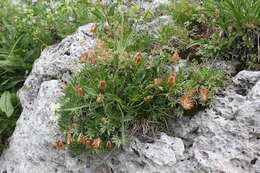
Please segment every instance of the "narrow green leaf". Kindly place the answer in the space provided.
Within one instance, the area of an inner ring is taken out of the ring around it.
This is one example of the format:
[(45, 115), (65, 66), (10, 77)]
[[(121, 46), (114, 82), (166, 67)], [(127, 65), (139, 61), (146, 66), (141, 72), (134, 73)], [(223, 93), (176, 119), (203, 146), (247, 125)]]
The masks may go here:
[(85, 108), (90, 106), (92, 104), (84, 104), (86, 105), (76, 106), (78, 107), (66, 108), (60, 110), (62, 111), (75, 111), (79, 109)]
[(108, 14), (109, 16), (113, 16), (116, 8), (118, 5), (118, 3), (113, 3), (115, 4), (112, 4), (109, 8)]
[(98, 93), (92, 88), (84, 86), (85, 87), (83, 87), (85, 92), (90, 95), (93, 96), (98, 96)]
[(126, 105), (124, 101), (120, 98), (117, 96), (113, 94), (109, 93), (110, 94), (105, 94), (113, 100), (117, 102), (121, 105), (123, 106)]
[(125, 122), (134, 120), (133, 119), (133, 117), (129, 116), (124, 117), (122, 120)]
[(92, 10), (92, 14), (98, 18), (99, 20), (103, 21), (104, 19), (104, 17), (101, 11), (96, 8), (93, 12)]

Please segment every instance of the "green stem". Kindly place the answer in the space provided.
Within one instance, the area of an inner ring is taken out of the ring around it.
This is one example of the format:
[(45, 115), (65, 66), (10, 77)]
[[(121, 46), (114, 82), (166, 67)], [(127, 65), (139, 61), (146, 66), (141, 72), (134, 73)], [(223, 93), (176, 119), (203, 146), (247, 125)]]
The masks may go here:
[(125, 39), (124, 38), (124, 14), (122, 14), (121, 17), (121, 30), (122, 28), (121, 33), (121, 40)]
[(126, 142), (125, 137), (125, 133), (124, 120), (124, 114), (120, 105), (118, 104), (119, 109), (121, 113), (121, 118), (122, 118), (121, 122), (122, 128), (122, 136), (123, 146)]

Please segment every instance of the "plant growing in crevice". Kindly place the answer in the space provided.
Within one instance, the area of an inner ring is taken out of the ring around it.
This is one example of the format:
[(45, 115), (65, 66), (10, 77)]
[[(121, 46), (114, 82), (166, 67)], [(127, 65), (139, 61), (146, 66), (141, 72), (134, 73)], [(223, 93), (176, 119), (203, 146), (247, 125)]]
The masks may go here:
[[(182, 68), (177, 72), (167, 70), (169, 66), (173, 66), (179, 61), (173, 62), (171, 56), (162, 57), (160, 56), (151, 57), (144, 53), (136, 52), (126, 53), (115, 50), (113, 54), (100, 59), (98, 51), (90, 58), (95, 58), (95, 64), (86, 64), (84, 69), (73, 77), (69, 86), (65, 89), (60, 101), (61, 105), (59, 123), (61, 130), (67, 134), (68, 147), (73, 155), (85, 151), (96, 151), (110, 149), (115, 146), (120, 147), (130, 140), (133, 135), (143, 134), (150, 135), (157, 131), (163, 131), (166, 126), (168, 118), (172, 116), (181, 116), (185, 114), (193, 114), (200, 109), (209, 105), (214, 94), (218, 92), (224, 83), (222, 79), (224, 74), (218, 71), (202, 67), (198, 69), (198, 65), (194, 64), (189, 67)], [(101, 50), (108, 49), (104, 43)]]
[[(224, 84), (223, 78), (225, 74), (215, 69), (209, 69), (194, 62), (189, 65), (178, 69), (174, 66), (180, 63), (181, 57), (176, 49), (162, 49), (157, 53), (153, 54), (152, 48), (151, 44), (158, 42), (163, 45), (169, 37), (170, 33), (160, 40), (147, 36), (142, 32), (136, 32), (133, 25), (130, 24), (129, 16), (127, 7), (120, 3), (115, 5), (110, 15), (106, 13), (112, 7), (102, 6), (98, 16), (102, 16), (103, 24), (100, 25), (95, 32), (98, 38), (96, 49), (83, 53), (80, 57), (80, 63), (86, 63), (83, 70), (75, 74), (70, 83), (64, 91), (64, 95), (60, 99), (60, 116), (58, 123), (62, 131), (66, 134), (68, 149), (72, 155), (78, 155), (85, 151), (92, 152), (107, 150), (125, 145), (135, 135), (146, 135), (153, 136), (156, 131), (164, 131), (167, 124), (167, 120), (173, 116), (193, 115), (198, 111), (210, 105), (213, 97), (221, 88)], [(57, 149), (64, 149), (63, 142), (54, 143)]]

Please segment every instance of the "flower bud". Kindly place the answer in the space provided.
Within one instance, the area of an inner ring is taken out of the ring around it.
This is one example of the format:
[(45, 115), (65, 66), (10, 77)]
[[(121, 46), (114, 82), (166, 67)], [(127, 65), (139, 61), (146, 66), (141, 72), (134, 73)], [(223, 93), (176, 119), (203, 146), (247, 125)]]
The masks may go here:
[(96, 149), (100, 148), (102, 144), (102, 142), (100, 138), (96, 139), (95, 139), (92, 144), (93, 148)]
[(82, 88), (79, 86), (77, 86), (76, 89), (78, 95), (81, 96), (85, 93), (84, 92), (83, 88)]
[(102, 94), (98, 94), (100, 95), (96, 98), (96, 102), (99, 103), (103, 102), (104, 98), (104, 95)]
[(60, 140), (57, 140), (54, 144), (55, 148), (58, 149), (64, 149), (65, 147), (64, 143)]
[(136, 54), (133, 59), (133, 61), (137, 64), (139, 64), (141, 62), (142, 58), (142, 54), (139, 52), (137, 53)]
[(110, 120), (108, 118), (104, 117), (101, 118), (102, 123), (106, 124), (110, 123)]
[(203, 102), (207, 102), (208, 100), (208, 98), (209, 90), (202, 88), (199, 89), (200, 93), (200, 98)]
[(105, 80), (101, 80), (100, 82), (99, 80), (99, 88), (101, 89), (105, 89), (107, 86), (107, 84)]
[(176, 75), (172, 74), (168, 77), (168, 84), (171, 86), (175, 85), (176, 81)]
[(93, 141), (92, 139), (86, 138), (85, 140), (86, 148), (87, 150), (91, 149), (91, 148)]
[(83, 134), (81, 132), (77, 139), (77, 142), (83, 144), (85, 143), (85, 138)]
[(88, 52), (84, 52), (86, 53), (82, 53), (79, 58), (79, 62), (82, 63), (85, 61), (88, 56)]
[(95, 58), (94, 57), (90, 57), (88, 60), (89, 64), (94, 65), (97, 63)]
[(67, 144), (71, 144), (73, 142), (73, 138), (71, 133), (67, 133)]
[(154, 81), (154, 85), (158, 86), (162, 84), (163, 80), (162, 78), (155, 78)]
[(112, 148), (112, 144), (111, 141), (108, 141), (106, 144), (107, 149), (108, 148)]

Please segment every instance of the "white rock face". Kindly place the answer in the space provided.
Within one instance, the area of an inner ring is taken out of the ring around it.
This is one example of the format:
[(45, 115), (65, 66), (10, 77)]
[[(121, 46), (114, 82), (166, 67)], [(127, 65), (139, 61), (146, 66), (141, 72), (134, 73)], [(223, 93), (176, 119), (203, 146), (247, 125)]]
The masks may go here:
[(0, 159), (0, 172), (9, 173), (13, 172), (16, 173), (45, 173), (58, 172), (62, 173), (67, 172), (77, 172), (83, 170), (83, 172), (89, 172), (83, 163), (79, 164), (77, 158), (72, 158), (64, 151), (54, 149), (53, 145), (54, 141), (60, 138), (60, 134), (57, 125), (53, 119), (54, 112), (52, 108), (57, 103), (57, 99), (60, 95), (62, 86), (70, 74), (79, 70), (82, 65), (78, 63), (79, 57), (82, 53), (94, 48), (95, 43), (95, 39), (89, 31), (94, 24), (89, 24), (79, 28), (76, 33), (68, 37), (58, 44), (45, 49), (39, 59), (34, 64), (33, 69), (19, 93), (19, 97), (23, 107), (23, 111), (17, 123), (17, 126), (11, 139), (9, 148), (5, 150)]
[(176, 135), (182, 138), (184, 142), (187, 141), (192, 141), (193, 145), (189, 148), (185, 148), (188, 153), (185, 160), (176, 164), (176, 172), (185, 172), (202, 170), (200, 172), (250, 173), (260, 173), (260, 100), (259, 93), (260, 89), (259, 85), (260, 81), (260, 72), (243, 71), (233, 78), (231, 85), (216, 98), (216, 103), (214, 107), (204, 112), (199, 113), (191, 118), (182, 118), (175, 123), (172, 123), (172, 127), (176, 133)]

